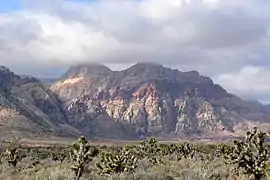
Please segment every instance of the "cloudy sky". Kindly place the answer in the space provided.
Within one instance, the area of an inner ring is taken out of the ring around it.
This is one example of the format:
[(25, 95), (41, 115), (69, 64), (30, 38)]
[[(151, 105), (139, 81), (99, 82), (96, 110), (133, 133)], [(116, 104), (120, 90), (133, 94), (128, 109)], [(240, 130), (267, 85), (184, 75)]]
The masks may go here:
[(182, 70), (198, 70), (201, 74), (209, 76), (216, 82), (220, 84), (230, 92), (234, 93), (246, 99), (258, 99), (265, 102), (270, 100), (270, 28), (270, 0), (264, 0), (87, 0), (0, 0), (0, 64), (7, 66), (17, 73), (41, 76), (55, 76), (62, 73), (69, 65), (83, 61), (103, 63), (114, 69), (119, 69), (127, 67), (136, 62), (156, 62)]

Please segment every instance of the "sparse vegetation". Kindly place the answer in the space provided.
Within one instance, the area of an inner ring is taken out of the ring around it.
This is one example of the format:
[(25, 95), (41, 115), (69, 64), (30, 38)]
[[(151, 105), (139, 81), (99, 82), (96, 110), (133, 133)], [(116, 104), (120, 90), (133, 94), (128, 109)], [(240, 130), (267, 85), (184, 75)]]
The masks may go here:
[(11, 165), (12, 165), (15, 169), (17, 165), (19, 160), (22, 158), (21, 155), (20, 148), (18, 144), (14, 142), (12, 142), (6, 147), (5, 148), (2, 154), (3, 158)]
[[(184, 180), (188, 179), (197, 180), (244, 180), (248, 179), (261, 180), (269, 174), (269, 169), (270, 165), (269, 158), (270, 153), (269, 148), (265, 141), (270, 134), (258, 131), (256, 127), (254, 130), (247, 133), (244, 141), (235, 141), (232, 143), (213, 145), (187, 143), (189, 142), (174, 144), (160, 144), (155, 138), (151, 138), (136, 145), (124, 146), (91, 146), (88, 142), (85, 137), (81, 137), (69, 147), (31, 148), (27, 148), (12, 144), (10, 144), (2, 150), (1, 159), (0, 179), (25, 179), (30, 180), (34, 179), (47, 180), (51, 180), (70, 179), (72, 176), (74, 180), (88, 179), (103, 180), (107, 179), (114, 180), (122, 179), (149, 180)], [(12, 171), (9, 167), (14, 167), (17, 171)]]
[(84, 136), (81, 136), (78, 140), (78, 142), (72, 144), (70, 154), (72, 161), (73, 165), (72, 163), (71, 169), (75, 172), (75, 175), (74, 180), (79, 180), (84, 172), (85, 170), (86, 163), (87, 163), (93, 160), (93, 157), (97, 156), (98, 152), (99, 151), (95, 148), (92, 149), (88, 143), (88, 142)]
[(244, 173), (250, 175), (256, 180), (260, 180), (266, 173), (266, 168), (269, 163), (270, 158), (270, 154), (268, 146), (266, 146), (265, 141), (266, 138), (269, 137), (269, 133), (263, 132), (259, 132), (257, 128), (256, 127), (251, 131), (247, 131), (245, 141), (236, 141), (236, 139), (233, 143), (233, 146), (229, 147), (223, 145), (221, 149), (223, 156), (228, 163), (237, 165), (237, 170), (243, 170)]

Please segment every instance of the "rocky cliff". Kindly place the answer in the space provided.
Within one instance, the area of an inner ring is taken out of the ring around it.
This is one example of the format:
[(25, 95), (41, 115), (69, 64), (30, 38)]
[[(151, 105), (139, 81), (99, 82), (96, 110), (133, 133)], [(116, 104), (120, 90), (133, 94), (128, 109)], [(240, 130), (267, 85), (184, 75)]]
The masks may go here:
[[(108, 67), (101, 65), (83, 65), (71, 67), (62, 77), (59, 81), (55, 82), (50, 88), (56, 94), (63, 103), (62, 107), (67, 117), (67, 122), (77, 128), (86, 132), (97, 123), (103, 124), (106, 133), (109, 131), (115, 134), (115, 129), (109, 124), (113, 122), (117, 123), (117, 127), (127, 132), (134, 133), (138, 136), (144, 137), (151, 135), (163, 137), (214, 137), (235, 136), (242, 135), (245, 130), (254, 125), (263, 125), (263, 127), (269, 127), (270, 115), (265, 112), (265, 107), (259, 103), (244, 101), (238, 97), (230, 94), (220, 86), (213, 83), (210, 78), (200, 75), (197, 71), (183, 72), (175, 69), (171, 69), (158, 64), (144, 63), (139, 63), (123, 71), (112, 71)], [(103, 121), (93, 121), (97, 115)], [(86, 119), (92, 119), (91, 122)]]
[[(171, 69), (158, 64), (144, 63), (139, 63), (122, 71), (112, 71), (108, 67), (97, 64), (86, 64), (72, 67), (56, 82), (52, 81), (45, 85), (39, 80), (26, 76), (18, 76), (5, 67), (0, 66), (0, 132), (1, 138), (10, 137), (53, 137), (57, 136), (72, 137), (82, 134), (96, 138), (116, 138), (125, 139), (155, 136), (162, 138), (222, 138), (230, 136), (241, 136), (250, 127), (256, 125), (265, 128), (270, 128), (270, 109), (257, 102), (245, 101), (240, 98), (229, 93), (220, 86), (213, 83), (210, 78), (200, 75), (197, 71), (183, 72), (175, 69)], [(53, 82), (55, 83), (48, 87)]]
[(67, 124), (65, 114), (61, 107), (61, 103), (51, 91), (47, 88), (39, 81), (33, 78), (29, 77), (25, 77), (23, 78), (17, 75), (12, 72), (7, 68), (3, 66), (0, 66), (0, 128), (1, 138), (12, 137), (27, 137), (48, 136), (52, 135), (61, 136), (70, 136), (74, 135), (79, 132)]
[[(106, 115), (102, 116), (102, 112), (98, 112), (99, 108), (92, 104), (88, 100), (86, 104), (82, 105), (79, 101), (73, 100), (65, 110), (64, 105), (52, 91), (40, 81), (32, 77), (26, 76), (19, 76), (10, 71), (9, 69), (3, 66), (0, 66), (0, 131), (1, 139), (17, 137), (15, 138), (52, 137), (76, 137), (82, 134), (88, 135), (90, 137), (103, 137), (124, 138), (125, 133), (123, 133), (124, 128), (116, 123), (105, 118)], [(87, 111), (87, 117), (80, 113), (86, 107), (90, 107), (91, 111)], [(72, 118), (76, 113), (76, 122), (72, 122)], [(86, 122), (84, 125), (83, 121)]]

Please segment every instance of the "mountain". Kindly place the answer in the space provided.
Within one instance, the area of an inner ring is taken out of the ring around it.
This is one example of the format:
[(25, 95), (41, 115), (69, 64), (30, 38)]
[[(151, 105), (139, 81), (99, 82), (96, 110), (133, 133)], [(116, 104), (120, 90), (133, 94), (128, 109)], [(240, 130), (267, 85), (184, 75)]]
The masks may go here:
[[(1, 139), (16, 137), (24, 138), (43, 137), (76, 137), (83, 133), (91, 137), (110, 137), (119, 138), (121, 134), (121, 129), (118, 129), (118, 124), (103, 118), (103, 119), (97, 122), (91, 119), (87, 119), (89, 120), (88, 124), (93, 126), (89, 128), (87, 132), (85, 132), (81, 129), (77, 129), (70, 124), (68, 119), (76, 110), (81, 111), (78, 109), (74, 110), (70, 104), (68, 113), (67, 113), (58, 97), (45, 85), (40, 81), (32, 77), (16, 75), (7, 68), (3, 66), (0, 66), (0, 135)], [(114, 131), (107, 132), (111, 127)], [(99, 113), (94, 115), (98, 118)], [(94, 105), (90, 107), (94, 110)], [(107, 123), (107, 127), (103, 125)], [(88, 114), (92, 114), (89, 111)], [(98, 123), (104, 123), (101, 125)]]
[(59, 79), (55, 78), (48, 78), (36, 77), (36, 79), (37, 79), (43, 83), (43, 84), (51, 86), (49, 85), (51, 85)]
[(267, 104), (263, 107), (265, 107), (265, 111), (270, 114), (270, 104)]
[[(97, 123), (101, 123), (105, 127), (111, 127), (108, 123), (117, 123), (118, 129), (124, 129), (131, 136), (134, 132), (137, 137), (153, 136), (170, 138), (185, 138), (189, 137), (214, 138), (233, 136), (241, 136), (248, 129), (252, 126), (257, 125), (266, 128), (270, 127), (270, 115), (262, 104), (250, 101), (245, 101), (238, 97), (229, 93), (219, 85), (214, 83), (210, 78), (201, 75), (196, 71), (182, 72), (176, 69), (170, 69), (159, 64), (149, 63), (137, 63), (129, 68), (121, 71), (113, 71), (104, 65), (96, 64), (85, 64), (71, 67), (58, 81), (52, 84), (50, 88), (62, 102), (62, 107), (67, 117), (67, 122), (76, 128), (86, 132)], [(94, 119), (97, 114), (102, 115), (100, 119), (107, 122), (96, 121), (90, 124), (87, 119)], [(116, 129), (110, 128), (110, 132)]]
[(176, 69), (170, 69), (159, 64), (149, 63), (139, 63), (121, 71), (114, 71), (101, 64), (84, 64), (73, 66), (59, 79), (39, 79), (28, 76), (20, 76), (13, 73), (6, 67), (0, 65), (0, 139), (11, 137), (31, 138), (36, 137), (76, 137), (83, 134), (91, 138), (137, 139), (152, 136), (165, 139), (194, 138), (208, 138), (221, 139), (230, 137), (242, 136), (246, 130), (255, 125), (266, 129), (270, 127), (270, 106), (264, 106), (256, 101), (245, 101), (238, 97), (229, 93), (219, 85), (214, 83), (210, 78), (201, 75), (196, 71), (182, 72)]
[(51, 91), (47, 88), (38, 80), (30, 77), (21, 77), (17, 75), (12, 72), (7, 68), (3, 66), (0, 66), (0, 130), (1, 138), (10, 137), (25, 137), (48, 136), (54, 135), (57, 136), (72, 136), (79, 132), (77, 131), (66, 123), (66, 118), (61, 107), (61, 103)]
[(39, 77), (35, 77), (27, 75), (20, 75), (20, 77), (24, 79), (25, 78), (34, 78), (38, 80), (44, 84), (45, 85), (49, 86), (53, 84), (54, 82), (58, 81), (58, 78), (53, 78)]

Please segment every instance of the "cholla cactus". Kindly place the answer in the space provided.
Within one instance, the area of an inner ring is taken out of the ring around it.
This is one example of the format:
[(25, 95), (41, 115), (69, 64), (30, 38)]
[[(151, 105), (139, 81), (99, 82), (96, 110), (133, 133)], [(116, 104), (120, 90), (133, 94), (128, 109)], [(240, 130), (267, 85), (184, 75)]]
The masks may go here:
[(50, 151), (50, 155), (52, 159), (52, 160), (57, 161), (63, 162), (68, 156), (68, 151), (67, 153), (65, 149), (61, 150), (63, 149), (56, 149), (58, 150)]
[(246, 174), (252, 175), (255, 180), (261, 180), (262, 178), (265, 174), (265, 169), (267, 165), (269, 162), (269, 151), (264, 142), (267, 137), (270, 135), (264, 132), (259, 132), (257, 128), (255, 127), (252, 132), (248, 131), (246, 135), (245, 141), (234, 141), (234, 144), (232, 152), (225, 156), (225, 159), (230, 163), (236, 164), (238, 169), (243, 169)]
[(81, 177), (85, 169), (85, 166), (87, 162), (92, 161), (93, 157), (97, 156), (98, 152), (98, 150), (94, 148), (90, 148), (90, 147), (88, 144), (88, 142), (84, 136), (81, 136), (78, 140), (78, 142), (72, 144), (70, 153), (71, 159), (72, 157), (73, 164), (71, 168), (75, 173), (75, 180), (79, 180)]
[(14, 167), (16, 167), (19, 160), (22, 158), (20, 154), (19, 148), (17, 144), (12, 143), (10, 144), (5, 148), (3, 153), (2, 156), (6, 159), (8, 163), (12, 165)]
[(169, 145), (165, 144), (160, 144), (159, 147), (159, 155), (161, 156), (165, 156), (170, 155), (174, 153), (176, 149), (176, 146), (173, 144)]
[(215, 154), (216, 157), (225, 157), (223, 158), (228, 159), (230, 155), (233, 151), (234, 147), (228, 144), (220, 143), (222, 144), (220, 144), (216, 147)]
[(157, 140), (155, 138), (151, 138), (147, 141), (145, 141), (141, 142), (139, 147), (140, 149), (140, 157), (142, 158), (146, 158), (150, 160), (148, 161), (154, 165), (157, 164), (162, 164), (161, 158), (159, 157), (162, 149), (158, 144)]
[(186, 142), (186, 143), (181, 144), (177, 145), (173, 144), (170, 145), (162, 144), (159, 145), (156, 139), (154, 138), (152, 138), (147, 141), (143, 141), (142, 144), (141, 142), (139, 147), (140, 153), (140, 157), (149, 159), (149, 162), (153, 164), (162, 164), (163, 162), (161, 157), (167, 156), (172, 154), (176, 155), (178, 160), (179, 160), (183, 157), (186, 158), (191, 157), (189, 158), (193, 158), (197, 150), (194, 146)]
[(137, 167), (138, 158), (132, 153), (131, 149), (126, 150), (125, 148), (122, 152), (118, 153), (103, 153), (101, 156), (100, 163), (99, 161), (96, 165), (99, 170), (104, 174), (110, 174), (124, 172), (133, 172), (136, 167)]
[(177, 145), (171, 145), (171, 147), (172, 147), (174, 151), (173, 153), (176, 154), (177, 158), (177, 160), (181, 160), (182, 157), (187, 158), (193, 158), (195, 154), (197, 151), (197, 150), (194, 146), (189, 143), (185, 142), (185, 143), (180, 144), (176, 146)]

